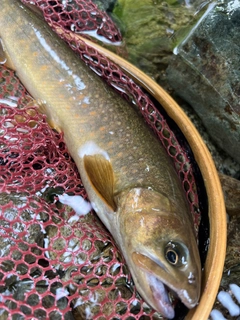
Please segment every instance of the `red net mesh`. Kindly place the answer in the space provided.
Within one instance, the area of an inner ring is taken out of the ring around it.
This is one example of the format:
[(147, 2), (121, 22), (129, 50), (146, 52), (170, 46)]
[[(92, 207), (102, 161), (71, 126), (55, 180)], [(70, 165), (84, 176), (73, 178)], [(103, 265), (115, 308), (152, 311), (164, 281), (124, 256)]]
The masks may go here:
[(73, 0), (69, 1), (59, 0), (22, 0), (23, 3), (30, 4), (34, 4), (43, 11), (45, 19), (49, 23), (54, 22), (62, 27), (66, 30), (70, 30), (76, 33), (83, 33), (85, 32), (89, 35), (96, 36), (101, 36), (103, 41), (107, 41), (108, 40), (113, 43), (120, 42), (122, 39), (121, 34), (116, 26), (108, 15), (100, 10), (98, 8), (92, 1), (88, 0)]
[[(75, 216), (72, 209), (59, 203), (56, 195), (65, 192), (86, 197), (78, 172), (67, 150), (62, 136), (50, 129), (44, 117), (38, 113), (26, 91), (12, 71), (1, 66), (0, 73), (0, 184), (1, 188), (0, 205), (0, 319), (7, 319), (121, 319), (159, 319), (159, 315), (142, 301), (135, 288), (126, 265), (112, 238), (99, 221), (93, 212), (77, 221), (70, 218)], [(115, 30), (106, 15), (102, 13), (89, 1), (71, 1), (71, 5), (66, 6), (65, 1), (32, 0), (27, 2), (36, 3), (43, 11), (48, 22), (97, 74), (101, 76), (124, 96), (138, 106), (147, 122), (161, 140), (169, 155), (173, 160), (190, 204), (197, 231), (200, 215), (196, 187), (191, 165), (187, 154), (179, 143), (163, 117), (146, 94), (114, 64), (80, 41), (70, 31), (88, 27), (103, 30), (109, 39), (118, 39)]]

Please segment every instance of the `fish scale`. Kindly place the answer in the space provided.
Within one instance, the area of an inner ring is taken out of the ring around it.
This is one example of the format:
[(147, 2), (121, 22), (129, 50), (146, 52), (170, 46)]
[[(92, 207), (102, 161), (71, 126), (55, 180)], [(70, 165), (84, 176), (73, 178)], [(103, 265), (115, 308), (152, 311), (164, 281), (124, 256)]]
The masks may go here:
[[(76, 164), (93, 207), (120, 247), (127, 262), (138, 290), (145, 300), (154, 308), (169, 318), (173, 318), (174, 312), (164, 290), (159, 295), (158, 288), (164, 287), (162, 283), (175, 292), (189, 308), (195, 306), (198, 300), (200, 291), (200, 260), (194, 232), (192, 217), (181, 185), (172, 163), (163, 147), (145, 123), (137, 110), (103, 82), (96, 74), (89, 69), (63, 41), (58, 38), (42, 20), (16, 0), (1, 0), (0, 33), (6, 52), (19, 77), (32, 96), (39, 104), (39, 110), (46, 113), (50, 124), (58, 130), (63, 131), (66, 144)], [(179, 259), (173, 263), (168, 257), (169, 252)], [(193, 274), (195, 281), (189, 281)], [(163, 304), (159, 299), (163, 295)]]

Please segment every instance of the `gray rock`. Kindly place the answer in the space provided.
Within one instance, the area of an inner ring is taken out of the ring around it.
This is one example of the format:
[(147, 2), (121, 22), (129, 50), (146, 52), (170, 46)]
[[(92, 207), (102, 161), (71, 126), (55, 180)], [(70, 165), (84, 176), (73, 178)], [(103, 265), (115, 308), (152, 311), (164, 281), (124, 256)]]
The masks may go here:
[[(223, 274), (222, 279), (220, 285), (219, 292), (222, 291), (228, 292), (232, 297), (235, 303), (239, 305), (232, 292), (230, 286), (231, 284), (235, 284), (239, 286), (240, 268), (240, 236), (239, 232), (240, 224), (240, 215), (229, 216), (228, 230), (227, 235), (227, 243), (228, 243), (225, 262)], [(213, 308), (221, 312), (225, 319), (239, 320), (239, 316), (234, 317), (230, 315), (227, 309), (216, 299)]]
[(236, 215), (240, 216), (240, 180), (235, 179), (229, 176), (219, 173), (219, 176), (221, 183), (224, 195), (225, 200), (226, 210), (228, 215)]
[(216, 141), (219, 146), (240, 163), (240, 150), (239, 146), (240, 138), (240, 0), (231, 0), (218, 5), (209, 4), (213, 8), (208, 11), (202, 20), (191, 30), (189, 34), (175, 50), (176, 54), (173, 58), (167, 70), (167, 76), (169, 83), (174, 89), (178, 95), (184, 99), (191, 105), (202, 120), (211, 137)]
[(110, 12), (112, 12), (114, 7), (117, 0), (92, 0), (92, 2), (96, 4), (100, 10)]

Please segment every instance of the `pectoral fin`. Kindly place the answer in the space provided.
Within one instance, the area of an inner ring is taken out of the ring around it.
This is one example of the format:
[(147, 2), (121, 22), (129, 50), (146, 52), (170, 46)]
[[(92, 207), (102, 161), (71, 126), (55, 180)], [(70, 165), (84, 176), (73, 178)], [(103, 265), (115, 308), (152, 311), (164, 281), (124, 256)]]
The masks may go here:
[(0, 38), (0, 64), (1, 64), (15, 71), (15, 67), (5, 47), (4, 46), (3, 42)]
[(112, 166), (109, 160), (101, 154), (97, 154), (93, 155), (84, 155), (83, 159), (85, 171), (93, 188), (94, 188), (97, 195), (102, 198), (103, 201), (109, 206), (110, 206), (113, 212), (116, 211), (116, 205), (115, 205), (113, 196), (114, 176)]

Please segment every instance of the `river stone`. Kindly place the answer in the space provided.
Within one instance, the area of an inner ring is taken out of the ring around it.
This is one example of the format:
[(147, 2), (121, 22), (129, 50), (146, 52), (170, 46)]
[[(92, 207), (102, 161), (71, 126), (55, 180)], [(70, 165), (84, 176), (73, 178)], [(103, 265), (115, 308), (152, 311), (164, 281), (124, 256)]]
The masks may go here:
[(154, 79), (161, 82), (162, 75), (165, 71), (169, 62), (173, 50), (172, 37), (173, 33), (187, 25), (194, 17), (197, 8), (203, 0), (196, 0), (196, 6), (191, 4), (192, 0), (144, 0), (133, 1), (131, 0), (118, 0), (113, 11), (114, 15), (118, 18), (122, 32), (124, 40), (128, 53), (127, 59)]
[(221, 4), (209, 4), (212, 8), (190, 32), (178, 47), (175, 48), (175, 53), (167, 70), (167, 75), (169, 83), (177, 93), (191, 105), (202, 120), (208, 132), (218, 145), (236, 160), (240, 164), (240, 150), (239, 146), (240, 138), (240, 0), (233, 0), (231, 1), (226, 1)]
[(240, 180), (232, 178), (232, 177), (219, 173), (219, 176), (224, 195), (226, 210), (229, 216), (230, 215), (236, 215), (240, 216)]
[(108, 12), (112, 12), (115, 5), (117, 1), (118, 0), (92, 0), (92, 2), (96, 4), (100, 10)]

